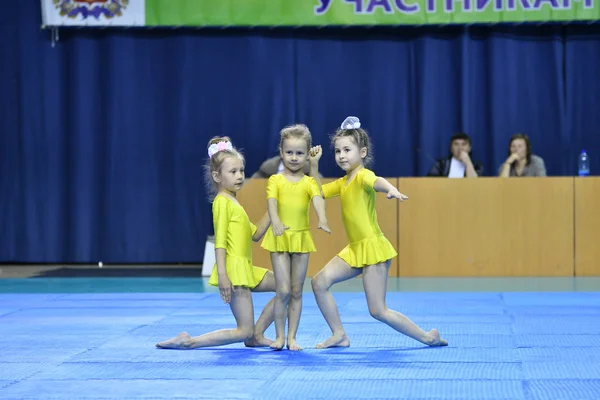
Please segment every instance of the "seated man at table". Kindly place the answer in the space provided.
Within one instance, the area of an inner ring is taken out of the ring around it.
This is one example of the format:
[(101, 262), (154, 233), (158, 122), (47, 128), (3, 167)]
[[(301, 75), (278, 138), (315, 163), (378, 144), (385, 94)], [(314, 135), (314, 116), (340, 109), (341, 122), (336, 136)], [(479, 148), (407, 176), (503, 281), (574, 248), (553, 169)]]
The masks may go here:
[(478, 162), (473, 162), (471, 159), (472, 153), (470, 137), (464, 133), (459, 133), (452, 136), (450, 143), (449, 156), (444, 158), (438, 159), (432, 167), (427, 176), (434, 177), (447, 177), (452, 178), (477, 177), (483, 175), (483, 165)]

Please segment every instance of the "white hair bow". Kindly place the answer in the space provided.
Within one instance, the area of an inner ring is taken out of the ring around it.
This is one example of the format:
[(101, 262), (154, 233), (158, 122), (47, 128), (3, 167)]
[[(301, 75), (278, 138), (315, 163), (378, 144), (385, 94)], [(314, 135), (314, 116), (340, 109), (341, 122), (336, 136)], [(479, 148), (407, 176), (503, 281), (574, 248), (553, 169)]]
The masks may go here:
[(233, 148), (231, 142), (226, 141), (222, 141), (220, 142), (211, 144), (208, 149), (208, 154), (210, 158), (215, 154), (221, 151), (228, 150), (232, 150)]
[(356, 129), (360, 128), (361, 124), (359, 118), (353, 116), (349, 116), (343, 121), (341, 125), (341, 129)]

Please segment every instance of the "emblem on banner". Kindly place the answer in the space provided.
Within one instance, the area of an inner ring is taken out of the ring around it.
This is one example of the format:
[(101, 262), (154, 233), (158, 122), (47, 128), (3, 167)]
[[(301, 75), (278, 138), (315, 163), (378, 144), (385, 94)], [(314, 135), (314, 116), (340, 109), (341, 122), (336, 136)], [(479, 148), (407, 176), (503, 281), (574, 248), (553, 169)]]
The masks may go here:
[(80, 16), (84, 19), (91, 17), (95, 17), (97, 19), (103, 16), (108, 19), (121, 16), (123, 11), (128, 5), (131, 0), (52, 0), (56, 8), (62, 17), (76, 18)]

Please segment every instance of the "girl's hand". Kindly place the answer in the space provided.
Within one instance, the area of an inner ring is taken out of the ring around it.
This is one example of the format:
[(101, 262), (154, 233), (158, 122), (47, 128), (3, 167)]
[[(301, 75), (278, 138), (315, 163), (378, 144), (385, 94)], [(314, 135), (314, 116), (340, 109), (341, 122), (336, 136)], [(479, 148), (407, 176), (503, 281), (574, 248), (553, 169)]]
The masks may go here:
[(408, 196), (405, 195), (400, 193), (396, 188), (393, 188), (389, 190), (386, 197), (389, 199), (395, 198), (400, 200), (401, 202), (408, 199)]
[(228, 276), (226, 274), (221, 276), (219, 276), (218, 283), (220, 294), (225, 304), (229, 304), (231, 300), (232, 291), (233, 292), (235, 292), (235, 289), (230, 280)]
[(328, 222), (326, 221), (322, 221), (324, 222), (319, 221), (318, 225), (318, 229), (321, 229), (330, 234), (331, 234), (331, 230), (328, 225)]
[(286, 226), (279, 220), (277, 221), (272, 221), (272, 228), (273, 234), (276, 236), (282, 236), (285, 230), (289, 229), (290, 228)]
[(310, 160), (310, 162), (318, 163), (322, 155), (322, 149), (320, 145), (318, 145), (312, 147), (309, 152)]

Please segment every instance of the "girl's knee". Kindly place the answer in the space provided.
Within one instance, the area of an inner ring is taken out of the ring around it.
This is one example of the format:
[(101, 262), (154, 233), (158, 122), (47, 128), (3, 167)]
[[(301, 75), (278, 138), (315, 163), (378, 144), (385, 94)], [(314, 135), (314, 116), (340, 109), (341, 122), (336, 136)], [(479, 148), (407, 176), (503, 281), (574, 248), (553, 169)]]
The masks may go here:
[(291, 290), (291, 298), (295, 300), (298, 300), (302, 298), (303, 288), (303, 284), (298, 284), (296, 285), (292, 285)]
[(248, 325), (246, 326), (242, 326), (238, 328), (242, 337), (242, 340), (249, 340), (253, 338), (254, 334), (254, 326)]
[(373, 306), (369, 305), (369, 312), (371, 316), (375, 319), (379, 321), (383, 321), (385, 318), (385, 316), (387, 309), (385, 306)]
[(328, 280), (325, 275), (321, 273), (318, 273), (312, 278), (311, 285), (314, 292), (320, 292), (328, 290), (331, 285), (330, 285)]
[(276, 296), (278, 299), (288, 301), (291, 295), (291, 290), (290, 286), (286, 285), (279, 287), (276, 290)]

